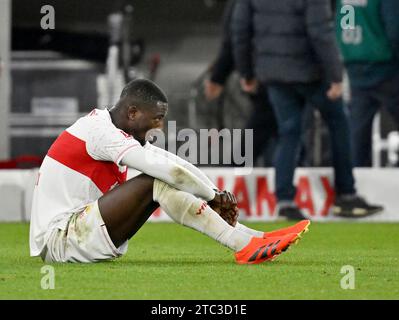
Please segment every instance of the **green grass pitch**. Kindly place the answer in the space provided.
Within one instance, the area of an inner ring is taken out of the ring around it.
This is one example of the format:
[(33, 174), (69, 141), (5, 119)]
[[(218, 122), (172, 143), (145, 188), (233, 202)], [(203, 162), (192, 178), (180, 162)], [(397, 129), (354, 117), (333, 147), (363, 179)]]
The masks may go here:
[[(294, 246), (275, 261), (256, 265), (236, 265), (230, 251), (207, 237), (187, 228), (171, 223), (147, 223), (131, 241), (127, 255), (115, 261), (87, 265), (79, 264), (54, 264), (55, 286), (54, 290), (45, 290), (41, 288), (43, 262), (38, 258), (30, 258), (28, 248), (29, 224), (0, 224), (0, 299), (190, 299), (235, 299), (254, 300), (277, 299), (399, 299), (399, 224), (337, 223), (313, 223), (298, 245)], [(345, 274), (339, 273), (344, 265), (352, 265), (355, 272), (355, 288), (344, 290), (340, 284)], [(264, 230), (269, 230), (288, 225), (287, 223), (250, 223), (251, 227)]]

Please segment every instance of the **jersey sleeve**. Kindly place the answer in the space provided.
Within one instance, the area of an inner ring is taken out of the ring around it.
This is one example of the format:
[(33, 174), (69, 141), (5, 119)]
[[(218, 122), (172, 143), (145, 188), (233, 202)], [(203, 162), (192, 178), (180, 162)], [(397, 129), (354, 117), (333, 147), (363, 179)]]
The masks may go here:
[(157, 154), (161, 155), (175, 162), (189, 171), (202, 181), (207, 185), (213, 189), (217, 189), (217, 188), (213, 182), (198, 168), (192, 164), (176, 155), (163, 149), (156, 147), (148, 142), (144, 145), (143, 149), (150, 150)]
[(121, 164), (137, 170), (143, 173), (165, 182), (175, 188), (192, 194), (202, 198), (208, 201), (214, 199), (215, 195), (215, 190), (210, 186), (195, 175), (172, 159), (148, 149), (141, 147), (143, 149), (132, 148), (122, 158)]
[(109, 124), (104, 121), (96, 121), (88, 131), (88, 134), (86, 142), (86, 148), (89, 155), (95, 160), (110, 161), (118, 165), (125, 154), (133, 148), (142, 148), (139, 142), (130, 135), (112, 125)]

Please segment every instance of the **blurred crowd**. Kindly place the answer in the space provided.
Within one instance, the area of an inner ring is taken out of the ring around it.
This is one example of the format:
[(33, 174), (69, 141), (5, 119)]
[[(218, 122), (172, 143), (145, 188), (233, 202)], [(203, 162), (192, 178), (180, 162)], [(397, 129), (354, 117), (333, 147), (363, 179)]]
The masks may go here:
[[(373, 119), (380, 108), (385, 106), (399, 127), (399, 18), (399, 0), (286, 0), (282, 1), (268, 0), (230, 0), (226, 5), (223, 21), (223, 34), (220, 52), (210, 69), (210, 75), (204, 86), (206, 99), (211, 100), (221, 97), (228, 77), (234, 72), (239, 73), (241, 89), (248, 94), (254, 108), (246, 127), (254, 129), (254, 158), (263, 155), (262, 151), (274, 136), (278, 136), (272, 162), (276, 172), (276, 192), (281, 216), (300, 217), (301, 213), (293, 202), (296, 189), (293, 185), (293, 178), (301, 148), (301, 136), (306, 106), (310, 105), (318, 110), (329, 131), (332, 159), (335, 174), (336, 208), (338, 215), (354, 215), (353, 208), (363, 208), (366, 215), (379, 210), (379, 206), (371, 206), (356, 193), (355, 183), (352, 168), (371, 166), (372, 132)], [(348, 75), (350, 90), (350, 101), (342, 100), (344, 73)]]

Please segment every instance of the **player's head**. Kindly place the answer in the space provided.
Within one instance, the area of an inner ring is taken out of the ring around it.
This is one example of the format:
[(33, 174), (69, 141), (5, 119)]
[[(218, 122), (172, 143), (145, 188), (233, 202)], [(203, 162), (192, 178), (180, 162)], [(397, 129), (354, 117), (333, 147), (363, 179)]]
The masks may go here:
[(152, 129), (163, 129), (163, 122), (168, 110), (168, 101), (166, 96), (162, 90), (152, 81), (145, 79), (137, 79), (130, 82), (124, 87), (119, 100), (112, 112), (117, 116), (113, 120), (115, 125), (126, 132), (133, 135), (138, 140), (144, 144), (146, 133)]

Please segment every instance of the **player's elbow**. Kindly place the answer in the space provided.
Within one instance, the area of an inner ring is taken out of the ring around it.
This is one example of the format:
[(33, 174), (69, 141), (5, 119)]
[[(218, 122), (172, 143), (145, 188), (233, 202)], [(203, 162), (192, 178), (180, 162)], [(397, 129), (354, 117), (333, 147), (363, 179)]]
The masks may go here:
[(171, 168), (170, 173), (170, 174), (173, 180), (177, 185), (181, 185), (186, 183), (187, 177), (187, 170), (186, 170), (181, 166), (176, 164)]

